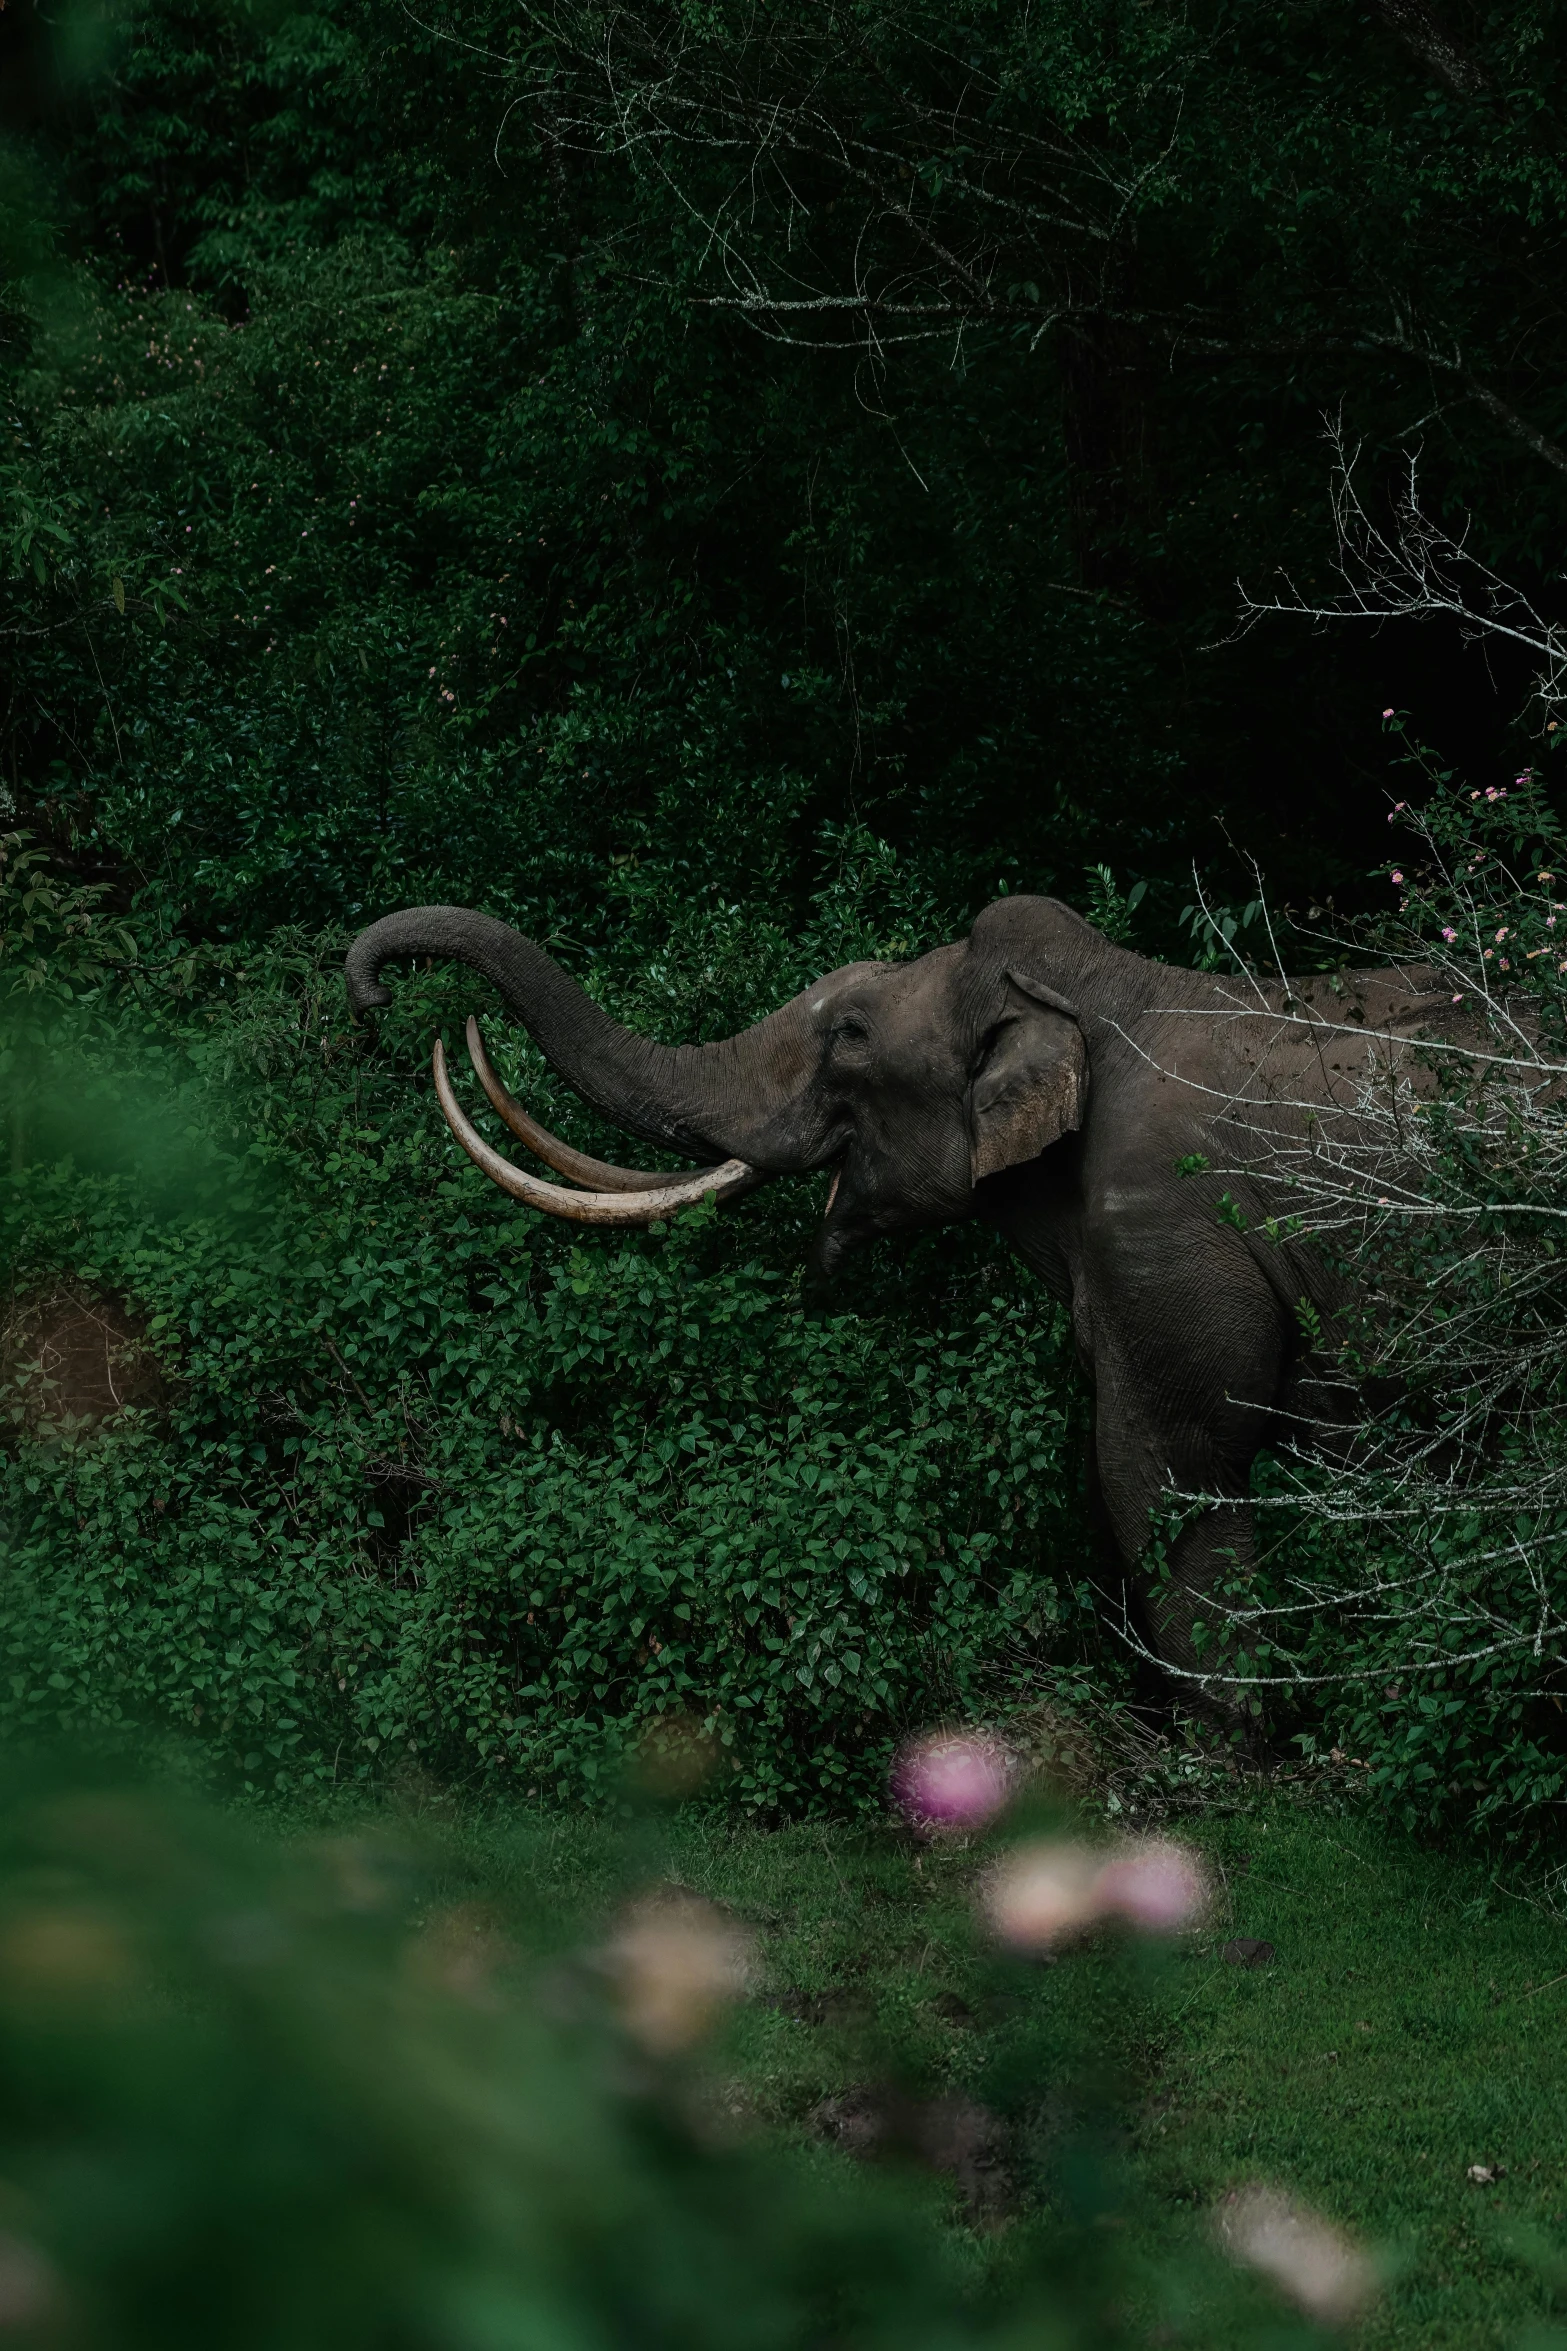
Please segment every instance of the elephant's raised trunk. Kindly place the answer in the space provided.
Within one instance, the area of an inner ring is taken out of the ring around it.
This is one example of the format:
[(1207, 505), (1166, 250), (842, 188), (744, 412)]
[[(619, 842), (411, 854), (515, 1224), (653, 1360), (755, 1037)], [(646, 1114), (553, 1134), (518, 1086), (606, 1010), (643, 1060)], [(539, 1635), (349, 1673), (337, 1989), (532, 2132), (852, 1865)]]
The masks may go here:
[[(617, 1024), (536, 945), (498, 920), (460, 908), (433, 906), (405, 910), (371, 925), (351, 946), (345, 971), (350, 1002), (357, 1015), (391, 1001), (379, 975), (388, 961), (425, 956), (458, 959), (485, 975), (567, 1084), (617, 1125), (678, 1153), (728, 1162), (674, 1187), (728, 1191), (808, 1164), (793, 1136), (785, 1143), (779, 1111), (799, 1090), (809, 1064), (810, 1030), (804, 999), (797, 999), (741, 1035), (703, 1047), (666, 1048)], [(534, 1125), (518, 1105), (500, 1105), (503, 1118), (551, 1165), (600, 1187), (591, 1195), (607, 1204), (587, 1221), (625, 1223), (668, 1211), (671, 1179), (588, 1161)], [(456, 1105), (441, 1064), (437, 1082), (444, 1112), (463, 1146), (496, 1182), (554, 1213), (583, 1215), (582, 1199), (526, 1177), (526, 1188), (509, 1182)], [(474, 1060), (493, 1102), (499, 1089), (483, 1064), (481, 1049)]]

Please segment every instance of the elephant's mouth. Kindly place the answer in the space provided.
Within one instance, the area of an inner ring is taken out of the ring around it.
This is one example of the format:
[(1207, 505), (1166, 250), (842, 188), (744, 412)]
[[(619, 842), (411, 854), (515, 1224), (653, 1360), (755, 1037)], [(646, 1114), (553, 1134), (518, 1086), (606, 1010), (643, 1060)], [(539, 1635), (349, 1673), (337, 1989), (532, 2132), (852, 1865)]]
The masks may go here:
[(818, 1291), (830, 1284), (844, 1258), (875, 1235), (878, 1221), (857, 1180), (847, 1151), (834, 1164), (823, 1215), (806, 1260), (807, 1287)]

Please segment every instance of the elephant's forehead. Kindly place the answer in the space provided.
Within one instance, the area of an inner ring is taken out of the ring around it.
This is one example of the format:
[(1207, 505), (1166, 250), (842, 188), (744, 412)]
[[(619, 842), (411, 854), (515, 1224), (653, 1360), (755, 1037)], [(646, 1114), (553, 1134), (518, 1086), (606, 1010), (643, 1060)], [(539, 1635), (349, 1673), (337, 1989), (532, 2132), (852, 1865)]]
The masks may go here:
[(860, 961), (825, 975), (805, 992), (806, 1005), (812, 1015), (827, 1017), (840, 1010), (859, 987), (891, 971), (894, 967), (872, 961)]
[(827, 1022), (851, 1008), (872, 1018), (878, 1025), (915, 1031), (924, 1026), (935, 1039), (949, 1018), (952, 984), (962, 953), (961, 947), (945, 946), (903, 965), (868, 961), (848, 965), (826, 976), (805, 994), (808, 1009), (819, 1022)]

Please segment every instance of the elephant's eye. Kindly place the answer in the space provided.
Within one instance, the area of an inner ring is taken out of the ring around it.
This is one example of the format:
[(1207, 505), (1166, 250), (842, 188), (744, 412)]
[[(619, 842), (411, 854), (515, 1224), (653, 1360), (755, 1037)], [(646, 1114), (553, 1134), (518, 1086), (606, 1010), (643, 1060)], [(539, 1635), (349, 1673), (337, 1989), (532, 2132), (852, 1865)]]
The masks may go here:
[(831, 1042), (838, 1043), (863, 1044), (869, 1040), (869, 1030), (865, 1023), (856, 1016), (848, 1015), (835, 1022), (831, 1034)]

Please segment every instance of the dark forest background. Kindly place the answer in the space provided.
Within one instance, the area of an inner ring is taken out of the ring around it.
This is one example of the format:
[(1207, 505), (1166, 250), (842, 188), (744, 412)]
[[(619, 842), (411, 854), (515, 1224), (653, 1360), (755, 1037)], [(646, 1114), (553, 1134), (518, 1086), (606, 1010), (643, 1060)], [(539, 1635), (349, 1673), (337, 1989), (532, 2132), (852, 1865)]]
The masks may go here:
[(38, 240), (8, 338), (9, 673), (3, 762), (14, 801), (215, 936), (286, 920), (339, 921), (420, 893), (511, 897), (593, 939), (623, 933), (616, 860), (689, 874), (683, 894), (801, 898), (826, 824), (868, 823), (964, 912), (1010, 882), (1081, 897), (1089, 863), (1181, 893), (1191, 869), (1255, 854), (1279, 895), (1363, 892), (1388, 789), (1379, 713), (1392, 701), (1477, 772), (1503, 761), (1522, 682), (1432, 629), (1321, 633), (1275, 621), (1233, 643), (1239, 580), (1263, 594), (1278, 569), (1331, 588), (1324, 420), (1341, 416), (1372, 477), (1418, 446), (1428, 501), (1526, 591), (1554, 577), (1562, 506), (1560, 11), (1380, 5), (685, 9), (163, 7), (52, 12), (19, 0), (1, 29), (16, 233)]
[[(445, 1154), (420, 1076), (431, 1022), (470, 1007), (451, 974), (420, 979), (376, 1041), (350, 1034), (335, 969), (346, 935), (399, 903), (452, 898), (516, 920), (630, 1018), (670, 1037), (723, 1033), (850, 952), (908, 952), (952, 933), (1001, 888), (1055, 891), (1153, 954), (1195, 955), (1193, 865), (1213, 905), (1360, 911), (1385, 897), (1390, 705), (1478, 784), (1534, 752), (1527, 659), (1442, 622), (1238, 625), (1244, 591), (1334, 597), (1330, 431), (1340, 427), (1379, 514), (1417, 453), (1426, 508), (1551, 615), (1567, 497), (1562, 9), (1398, 0), (700, 5), (10, 4), (0, 16), (4, 183), (0, 830), (7, 834), (10, 1364), (32, 1361), (49, 1314), (94, 1312), (144, 1380), (112, 1444), (44, 1447), (20, 1402), (10, 1463), (12, 1704), (28, 1719), (145, 1709), (202, 1734), (249, 1777), (370, 1771), (386, 1749), (576, 1788), (605, 1741), (675, 1707), (720, 1722), (759, 1805), (872, 1786), (877, 1745), (900, 1721), (1096, 1657), (1076, 1471), (1080, 1410), (1062, 1334), (1022, 1274), (963, 1232), (864, 1265), (826, 1326), (801, 1321), (791, 1285), (816, 1196), (802, 1184), (664, 1239), (571, 1243), (504, 1208)], [(575, 1112), (523, 1058), (533, 1094), (568, 1129)]]

